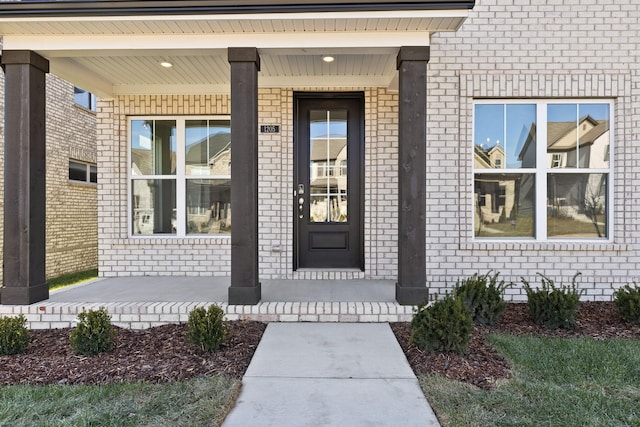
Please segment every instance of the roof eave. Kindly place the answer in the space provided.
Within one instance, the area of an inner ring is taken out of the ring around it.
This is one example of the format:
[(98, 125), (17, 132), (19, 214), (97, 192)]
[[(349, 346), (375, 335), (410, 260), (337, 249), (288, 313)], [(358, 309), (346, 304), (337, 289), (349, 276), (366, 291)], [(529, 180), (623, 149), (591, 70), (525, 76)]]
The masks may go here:
[(387, 0), (366, 0), (362, 1), (326, 0), (321, 3), (307, 2), (296, 0), (278, 0), (274, 2), (254, 0), (193, 0), (171, 1), (47, 1), (25, 2), (0, 2), (0, 17), (25, 17), (110, 16), (169, 15), (231, 14), (276, 13), (346, 12), (361, 11), (433, 10), (468, 10), (474, 8), (475, 0), (452, 0), (448, 1), (408, 0), (401, 2), (394, 2)]

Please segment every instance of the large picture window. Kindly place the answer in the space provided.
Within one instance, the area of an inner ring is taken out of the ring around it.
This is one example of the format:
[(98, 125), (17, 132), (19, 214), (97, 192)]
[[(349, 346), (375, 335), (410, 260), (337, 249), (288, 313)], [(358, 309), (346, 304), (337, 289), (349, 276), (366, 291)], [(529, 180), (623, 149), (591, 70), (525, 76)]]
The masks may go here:
[(179, 236), (192, 235), (218, 235), (231, 234), (230, 181), (231, 141), (230, 136), (230, 122), (228, 118), (202, 118), (198, 117), (176, 118), (132, 118), (130, 122), (131, 235), (145, 235), (166, 234)]
[(474, 237), (478, 239), (508, 239), (573, 240), (580, 239), (609, 240), (611, 232), (612, 204), (610, 198), (613, 138), (611, 131), (611, 103), (602, 101), (584, 102), (549, 100), (530, 102), (477, 102), (474, 106), (473, 162), (474, 166)]

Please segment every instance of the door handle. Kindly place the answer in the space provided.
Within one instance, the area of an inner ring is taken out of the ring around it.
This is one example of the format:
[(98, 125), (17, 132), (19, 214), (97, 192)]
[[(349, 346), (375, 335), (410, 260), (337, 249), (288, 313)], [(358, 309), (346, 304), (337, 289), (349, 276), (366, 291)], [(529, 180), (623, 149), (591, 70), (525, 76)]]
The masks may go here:
[(303, 219), (304, 217), (304, 205), (305, 199), (304, 195), (305, 191), (304, 188), (304, 184), (299, 184), (298, 187), (298, 205), (299, 219)]

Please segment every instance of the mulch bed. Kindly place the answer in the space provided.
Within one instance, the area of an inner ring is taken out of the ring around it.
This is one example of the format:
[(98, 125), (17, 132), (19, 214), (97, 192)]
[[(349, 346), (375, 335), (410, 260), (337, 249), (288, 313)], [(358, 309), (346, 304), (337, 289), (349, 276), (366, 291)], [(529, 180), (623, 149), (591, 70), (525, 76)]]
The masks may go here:
[[(89, 357), (75, 355), (69, 344), (69, 329), (39, 330), (30, 331), (31, 339), (26, 354), (0, 357), (0, 385), (15, 384), (99, 384), (136, 381), (161, 383), (218, 374), (241, 378), (244, 374), (266, 327), (263, 322), (233, 321), (228, 323), (228, 334), (219, 351), (212, 353), (201, 352), (188, 343), (186, 336), (186, 324), (162, 326), (141, 331), (118, 329), (114, 351)], [(424, 352), (409, 344), (410, 323), (393, 323), (391, 326), (416, 375), (436, 374), (472, 384), (483, 389), (491, 389), (499, 379), (509, 378), (511, 366), (484, 339), (485, 334), (498, 332), (519, 335), (566, 337), (591, 337), (595, 339), (624, 338), (640, 339), (640, 325), (625, 324), (612, 302), (585, 302), (580, 305), (577, 328), (573, 330), (548, 330), (534, 324), (529, 315), (526, 304), (509, 304), (501, 321), (495, 326), (476, 326), (466, 355)]]
[(620, 317), (613, 302), (582, 302), (579, 309), (576, 328), (572, 330), (549, 330), (535, 324), (529, 315), (526, 304), (519, 303), (509, 304), (500, 322), (494, 326), (476, 326), (465, 356), (451, 353), (431, 353), (422, 351), (409, 343), (410, 331), (410, 323), (393, 323), (391, 326), (416, 375), (435, 374), (472, 384), (483, 389), (490, 389), (500, 380), (510, 377), (510, 367), (508, 362), (490, 346), (483, 337), (488, 333), (503, 333), (517, 335), (528, 335), (552, 337), (590, 337), (595, 339), (628, 338), (640, 339), (640, 324), (628, 324)]
[(139, 331), (117, 328), (114, 351), (93, 356), (79, 356), (74, 353), (69, 344), (70, 329), (30, 330), (30, 343), (26, 353), (12, 356), (0, 356), (0, 384), (100, 384), (137, 381), (161, 383), (218, 374), (241, 378), (245, 372), (266, 327), (265, 323), (245, 321), (232, 321), (227, 323), (228, 333), (219, 351), (209, 353), (198, 350), (188, 342), (186, 335), (187, 329), (186, 324), (167, 325)]

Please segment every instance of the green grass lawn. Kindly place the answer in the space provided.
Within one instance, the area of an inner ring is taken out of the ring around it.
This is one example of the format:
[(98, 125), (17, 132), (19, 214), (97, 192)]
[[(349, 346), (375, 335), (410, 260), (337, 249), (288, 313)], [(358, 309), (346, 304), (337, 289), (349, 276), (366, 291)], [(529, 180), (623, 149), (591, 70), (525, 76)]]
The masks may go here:
[(240, 381), (223, 377), (212, 377), (165, 384), (127, 383), (110, 385), (94, 386), (0, 386), (0, 426), (41, 426), (45, 427), (66, 426), (99, 426), (103, 427), (150, 426), (220, 426), (239, 391)]
[(512, 362), (514, 377), (501, 383), (492, 391), (484, 391), (469, 385), (436, 376), (420, 377), (420, 383), (426, 396), (443, 425), (455, 427), (468, 426), (581, 426), (640, 426), (640, 340), (609, 340), (597, 341), (589, 338), (573, 339), (518, 337), (503, 335), (492, 335), (487, 338), (500, 352)]
[(90, 280), (96, 279), (98, 276), (98, 269), (93, 269), (91, 270), (77, 272), (56, 277), (48, 280), (49, 285), (49, 289), (52, 290)]

